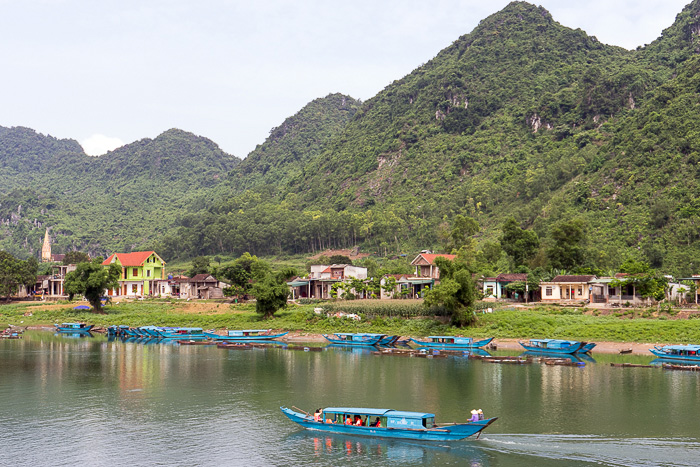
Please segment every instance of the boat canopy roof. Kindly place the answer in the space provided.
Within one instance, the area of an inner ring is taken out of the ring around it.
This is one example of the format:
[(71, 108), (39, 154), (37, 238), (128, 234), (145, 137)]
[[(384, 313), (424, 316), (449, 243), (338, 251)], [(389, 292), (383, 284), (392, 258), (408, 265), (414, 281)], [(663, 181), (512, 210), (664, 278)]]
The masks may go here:
[(467, 339), (472, 340), (472, 338), (468, 337), (457, 336), (451, 335), (437, 336), (439, 335), (433, 335), (431, 336), (427, 336), (431, 339)]
[(368, 337), (375, 337), (384, 336), (384, 334), (366, 333), (334, 333), (334, 335), (339, 336), (349, 336)]
[(687, 351), (700, 351), (700, 345), (671, 345), (669, 346), (665, 346), (661, 349), (666, 350)]
[(530, 339), (531, 344), (532, 343), (539, 343), (560, 344), (576, 344), (580, 342), (576, 341), (565, 340), (553, 339)]
[(413, 412), (405, 411), (398, 411), (390, 409), (362, 408), (334, 407), (330, 407), (323, 409), (324, 413), (328, 412), (333, 413), (341, 413), (357, 415), (379, 416), (384, 417), (411, 418), (433, 418), (436, 416), (431, 413)]

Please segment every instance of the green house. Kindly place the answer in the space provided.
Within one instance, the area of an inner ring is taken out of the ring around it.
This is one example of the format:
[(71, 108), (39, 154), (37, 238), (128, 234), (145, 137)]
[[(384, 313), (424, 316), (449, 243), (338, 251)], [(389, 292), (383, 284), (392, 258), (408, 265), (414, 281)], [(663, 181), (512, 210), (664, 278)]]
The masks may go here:
[(165, 262), (153, 251), (146, 251), (144, 252), (120, 253), (115, 253), (108, 257), (102, 264), (105, 266), (115, 264), (121, 267), (122, 271), (119, 281), (119, 288), (106, 291), (109, 296), (142, 297), (152, 295), (158, 291), (156, 282), (165, 280)]

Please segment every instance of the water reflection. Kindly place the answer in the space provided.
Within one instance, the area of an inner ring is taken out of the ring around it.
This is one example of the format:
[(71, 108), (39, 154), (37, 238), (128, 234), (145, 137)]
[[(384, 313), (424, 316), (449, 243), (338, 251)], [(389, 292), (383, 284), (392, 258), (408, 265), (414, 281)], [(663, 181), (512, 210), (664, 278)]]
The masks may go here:
[[(437, 460), (436, 455), (442, 458), (451, 457), (452, 446), (438, 443), (423, 443), (414, 441), (361, 437), (327, 433), (322, 434), (306, 431), (302, 431), (288, 435), (285, 440), (285, 444), (310, 451), (315, 459), (341, 459), (361, 461), (383, 465), (388, 462), (392, 465), (432, 464)], [(485, 467), (489, 465), (488, 456), (478, 446), (471, 443), (458, 443), (459, 465), (469, 465), (475, 467)]]
[(557, 353), (537, 352), (527, 351), (520, 354), (520, 357), (541, 358), (564, 360), (573, 363), (583, 363), (587, 362), (592, 363), (596, 363), (596, 360), (591, 356), (587, 354), (561, 354)]
[(76, 339), (85, 338), (92, 338), (95, 336), (90, 332), (57, 332), (53, 335), (60, 338)]

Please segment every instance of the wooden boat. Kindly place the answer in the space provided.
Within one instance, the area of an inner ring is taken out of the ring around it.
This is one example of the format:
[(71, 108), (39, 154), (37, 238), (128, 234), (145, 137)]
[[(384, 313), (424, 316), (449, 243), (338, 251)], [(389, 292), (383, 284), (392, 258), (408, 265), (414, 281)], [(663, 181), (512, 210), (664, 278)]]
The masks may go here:
[(489, 338), (476, 341), (472, 338), (468, 337), (444, 336), (427, 336), (431, 341), (420, 341), (413, 339), (409, 339), (414, 343), (422, 347), (433, 349), (472, 349), (484, 347), (490, 343), (495, 338)]
[(656, 346), (652, 349), (649, 349), (651, 353), (662, 359), (680, 360), (689, 361), (695, 361), (700, 362), (700, 345), (671, 345), (669, 346)]
[[(410, 439), (428, 441), (445, 441), (462, 440), (480, 432), (496, 420), (496, 417), (472, 422), (453, 424), (435, 424), (435, 415), (430, 413), (397, 411), (389, 409), (357, 408), (324, 408), (321, 414), (321, 421), (315, 421), (313, 415), (284, 407), (280, 407), (281, 411), (291, 420), (310, 430), (353, 435), (388, 438)], [(345, 424), (346, 419), (355, 420), (359, 417), (361, 425)], [(379, 426), (372, 426), (379, 419)]]
[(238, 350), (245, 350), (250, 349), (253, 347), (251, 345), (244, 343), (237, 343), (221, 342), (217, 342), (216, 344), (217, 348), (229, 349)]
[(529, 352), (547, 353), (556, 354), (571, 354), (579, 352), (587, 343), (583, 342), (552, 339), (532, 339), (525, 343), (519, 341), (519, 344)]
[(57, 331), (57, 332), (68, 333), (89, 333), (93, 326), (94, 325), (88, 325), (84, 323), (62, 323), (61, 325), (55, 324), (54, 325)]
[(350, 345), (356, 345), (371, 346), (376, 345), (386, 336), (382, 334), (352, 333), (334, 333), (335, 338), (323, 333), (324, 338), (333, 344)]
[(216, 343), (211, 341), (193, 340), (177, 340), (177, 343), (181, 345), (213, 345)]
[(631, 354), (633, 351), (633, 349), (631, 348), (627, 349), (621, 349), (619, 350), (619, 354)]
[(662, 368), (665, 369), (670, 370), (693, 371), (700, 371), (700, 366), (696, 365), (690, 365), (674, 364), (662, 363)]
[(221, 335), (211, 332), (204, 332), (204, 335), (208, 338), (217, 341), (261, 341), (272, 340), (284, 336), (289, 333), (287, 332), (276, 334), (272, 334), (271, 329), (251, 329), (249, 330), (229, 330), (227, 335)]
[(400, 337), (399, 335), (394, 335), (392, 336), (386, 336), (384, 337), (380, 340), (378, 345), (385, 346), (390, 346), (395, 345), (398, 341)]
[(655, 368), (655, 366), (653, 365), (638, 364), (626, 363), (611, 363), (610, 366), (612, 367), (633, 368)]

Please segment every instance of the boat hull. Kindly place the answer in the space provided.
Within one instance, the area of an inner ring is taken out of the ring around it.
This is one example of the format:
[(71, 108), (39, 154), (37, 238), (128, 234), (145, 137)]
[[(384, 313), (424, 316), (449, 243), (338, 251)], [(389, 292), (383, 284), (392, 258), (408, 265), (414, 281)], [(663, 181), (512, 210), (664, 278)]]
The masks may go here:
[(518, 343), (529, 352), (537, 353), (550, 354), (560, 354), (558, 355), (573, 354), (579, 352), (581, 348), (586, 344), (580, 342), (579, 345), (574, 345), (568, 348), (546, 348), (528, 345), (522, 342)]
[(490, 338), (477, 341), (473, 341), (469, 344), (465, 343), (439, 343), (419, 341), (412, 339), (409, 340), (422, 347), (433, 349), (445, 349), (443, 350), (453, 349), (457, 350), (462, 349), (475, 349), (483, 347), (489, 344), (494, 338)]
[(78, 328), (64, 327), (56, 325), (55, 325), (57, 332), (64, 333), (82, 333), (86, 334), (90, 333), (90, 332), (94, 326), (93, 325), (89, 325), (82, 328)]
[(243, 336), (226, 336), (220, 335), (213, 333), (208, 332), (204, 332), (204, 336), (208, 338), (216, 341), (237, 342), (249, 342), (253, 341), (255, 342), (268, 341), (276, 339), (285, 336), (288, 332), (272, 335)]
[(324, 338), (333, 344), (348, 346), (371, 346), (378, 345), (384, 336), (377, 337), (367, 338), (363, 340), (352, 340), (348, 339), (346, 340), (340, 339), (336, 339), (332, 338), (325, 334), (322, 334)]
[(456, 441), (464, 439), (480, 432), (498, 418), (485, 419), (481, 421), (430, 429), (414, 429), (392, 428), (371, 427), (315, 422), (311, 416), (300, 413), (285, 407), (280, 407), (283, 413), (291, 420), (307, 429), (316, 431), (358, 436), (429, 441)]

